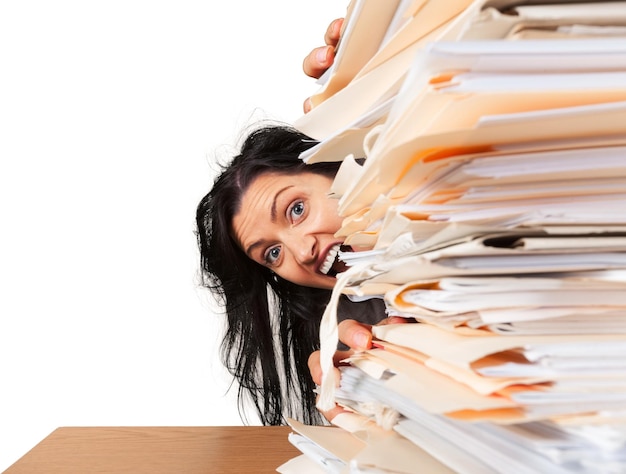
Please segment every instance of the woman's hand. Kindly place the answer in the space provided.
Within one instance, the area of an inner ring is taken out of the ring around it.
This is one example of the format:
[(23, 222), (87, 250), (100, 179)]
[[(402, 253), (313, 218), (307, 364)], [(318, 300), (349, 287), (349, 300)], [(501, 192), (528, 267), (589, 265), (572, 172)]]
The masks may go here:
[[(349, 351), (336, 351), (333, 359), (335, 368), (337, 375), (335, 379), (339, 381), (339, 377), (340, 373), (338, 367), (342, 365), (342, 361), (354, 353), (355, 350), (366, 350), (372, 348), (372, 326), (348, 319), (341, 322), (338, 326), (339, 340), (351, 348)], [(312, 353), (308, 360), (308, 366), (313, 380), (317, 385), (321, 385), (322, 375), (322, 370), (320, 362), (320, 352), (319, 350)], [(338, 414), (347, 411), (338, 405), (332, 409), (321, 414), (330, 422)], [(404, 323), (412, 321), (401, 317), (393, 316), (380, 321), (377, 325)]]
[[(320, 351), (318, 350), (309, 355), (308, 365), (312, 379), (318, 386), (321, 385), (322, 375), (322, 370), (320, 360)], [(352, 355), (353, 351), (336, 351), (333, 358), (336, 374), (335, 380), (339, 381), (340, 374), (337, 367), (343, 365), (341, 361)], [(339, 414), (346, 411), (346, 410), (336, 404), (334, 408), (328, 411), (321, 412), (324, 417), (329, 421)]]
[[(339, 40), (344, 19), (340, 18), (334, 20), (330, 23), (324, 36), (325, 46), (318, 47), (314, 49), (304, 58), (303, 65), (303, 70), (306, 75), (315, 78), (319, 78), (333, 63), (335, 56), (335, 49)], [(305, 113), (311, 110), (312, 106), (309, 97), (304, 102), (303, 108)]]

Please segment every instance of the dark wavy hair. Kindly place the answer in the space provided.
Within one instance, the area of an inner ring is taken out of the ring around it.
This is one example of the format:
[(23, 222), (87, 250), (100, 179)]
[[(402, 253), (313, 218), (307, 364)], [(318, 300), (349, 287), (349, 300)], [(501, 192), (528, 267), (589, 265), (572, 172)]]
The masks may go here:
[(276, 172), (291, 175), (309, 171), (334, 178), (339, 166), (338, 162), (306, 165), (299, 157), (300, 153), (317, 144), (311, 138), (288, 126), (267, 125), (253, 131), (245, 140), (238, 155), (221, 170), (210, 191), (199, 203), (196, 214), (197, 232), (202, 274), (202, 285), (210, 289), (225, 310), (227, 325), (221, 348), (222, 361), (239, 384), (238, 401), (240, 415), (245, 421), (245, 400), (252, 401), (264, 425), (285, 424), (287, 416), (308, 424), (319, 424), (324, 421), (315, 407), (314, 385), (307, 365), (309, 355), (319, 348), (319, 323), (331, 291), (299, 286), (281, 278), (247, 256), (233, 238), (231, 225), (234, 216), (240, 209), (242, 197), (253, 180), (264, 173)]

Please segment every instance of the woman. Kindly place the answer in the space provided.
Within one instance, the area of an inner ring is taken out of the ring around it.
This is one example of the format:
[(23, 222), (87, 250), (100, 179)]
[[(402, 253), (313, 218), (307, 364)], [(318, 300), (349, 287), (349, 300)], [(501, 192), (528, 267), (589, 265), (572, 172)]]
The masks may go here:
[[(197, 209), (198, 240), (200, 249), (203, 283), (218, 296), (225, 309), (227, 325), (221, 348), (223, 362), (239, 383), (239, 403), (241, 412), (246, 399), (251, 399), (264, 425), (284, 424), (287, 416), (309, 424), (319, 424), (323, 420), (315, 407), (315, 387), (307, 363), (310, 355), (319, 348), (319, 323), (338, 273), (346, 269), (337, 256), (342, 242), (334, 236), (341, 224), (336, 201), (327, 196), (339, 162), (307, 165), (299, 159), (299, 154), (317, 142), (287, 126), (266, 126), (251, 133), (232, 162), (222, 170), (212, 189), (201, 201)], [(385, 317), (384, 304), (380, 299), (355, 304), (344, 298), (338, 309), (341, 319), (351, 319), (372, 325)]]

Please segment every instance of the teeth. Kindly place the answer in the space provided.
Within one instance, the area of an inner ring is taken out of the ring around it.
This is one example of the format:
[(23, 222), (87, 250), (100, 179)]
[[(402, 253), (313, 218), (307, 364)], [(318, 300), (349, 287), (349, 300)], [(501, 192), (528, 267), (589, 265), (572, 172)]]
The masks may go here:
[(320, 272), (326, 275), (330, 270), (340, 249), (340, 244), (337, 244), (330, 249), (323, 263), (320, 268)]

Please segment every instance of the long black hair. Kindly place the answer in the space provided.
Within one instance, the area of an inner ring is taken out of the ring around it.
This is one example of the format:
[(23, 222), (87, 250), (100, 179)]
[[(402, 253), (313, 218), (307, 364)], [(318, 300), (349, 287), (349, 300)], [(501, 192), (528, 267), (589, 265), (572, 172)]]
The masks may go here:
[(210, 191), (198, 204), (196, 216), (198, 245), (199, 245), (203, 285), (212, 290), (225, 310), (227, 325), (221, 348), (222, 361), (239, 384), (238, 398), (240, 415), (244, 415), (246, 398), (252, 401), (264, 425), (283, 425), (287, 416), (308, 424), (319, 424), (323, 420), (315, 407), (314, 385), (307, 365), (309, 355), (319, 348), (319, 323), (331, 291), (299, 286), (281, 278), (246, 256), (232, 236), (232, 219), (239, 210), (242, 197), (252, 181), (263, 173), (274, 172), (293, 174), (313, 172), (334, 178), (339, 162), (306, 165), (299, 157), (300, 153), (315, 145), (316, 141), (288, 126), (270, 125), (256, 129), (245, 140), (238, 155), (221, 170)]

